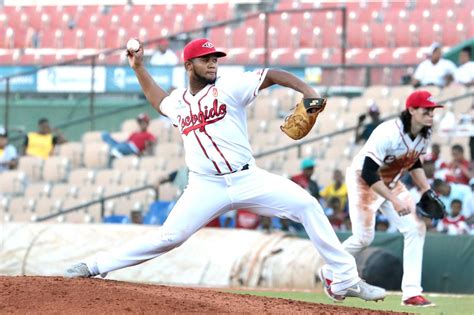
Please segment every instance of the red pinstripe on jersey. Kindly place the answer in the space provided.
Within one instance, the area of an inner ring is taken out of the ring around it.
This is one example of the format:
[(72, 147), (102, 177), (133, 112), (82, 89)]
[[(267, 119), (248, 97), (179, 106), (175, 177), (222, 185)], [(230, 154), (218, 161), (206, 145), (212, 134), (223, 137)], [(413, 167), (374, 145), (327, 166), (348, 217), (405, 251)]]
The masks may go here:
[[(207, 158), (212, 162), (215, 168), (218, 173), (222, 173), (221, 172), (216, 162), (210, 158), (200, 140), (195, 130), (193, 132), (202, 150), (206, 157)], [(190, 114), (192, 117), (192, 113), (191, 104), (186, 100), (185, 95), (187, 91), (187, 89), (186, 89), (183, 94), (183, 99), (188, 106), (189, 106)]]
[[(226, 165), (231, 173), (233, 171), (231, 167), (230, 164), (221, 151), (218, 146), (212, 138), (207, 132), (204, 127), (203, 131), (207, 136), (212, 143), (213, 145), (224, 160)], [(211, 85), (204, 95), (204, 96), (201, 97), (198, 102), (199, 110), (202, 111), (201, 106), (201, 102), (207, 95), (211, 89), (212, 87), (213, 89), (214, 85)]]

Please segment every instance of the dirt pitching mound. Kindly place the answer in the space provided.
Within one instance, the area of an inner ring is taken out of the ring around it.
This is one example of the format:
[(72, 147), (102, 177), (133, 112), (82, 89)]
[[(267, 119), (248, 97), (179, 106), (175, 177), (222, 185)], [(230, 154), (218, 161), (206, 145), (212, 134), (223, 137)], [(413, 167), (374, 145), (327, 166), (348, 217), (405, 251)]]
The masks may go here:
[(162, 313), (227, 313), (231, 312), (260, 314), (265, 313), (280, 313), (347, 314), (395, 314), (395, 313), (303, 302), (291, 300), (225, 293), (210, 289), (174, 287), (92, 279), (66, 279), (59, 277), (0, 277), (0, 313), (43, 313), (67, 314), (76, 313), (90, 314), (103, 313), (129, 313), (133, 314)]

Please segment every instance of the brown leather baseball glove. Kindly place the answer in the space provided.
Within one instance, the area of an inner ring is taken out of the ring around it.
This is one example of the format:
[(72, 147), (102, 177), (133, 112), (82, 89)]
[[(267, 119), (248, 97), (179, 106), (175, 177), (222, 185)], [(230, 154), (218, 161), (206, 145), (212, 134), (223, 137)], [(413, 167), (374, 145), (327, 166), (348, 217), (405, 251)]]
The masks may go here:
[(293, 112), (288, 115), (281, 126), (281, 130), (291, 138), (297, 140), (302, 138), (308, 134), (314, 125), (319, 114), (319, 113), (323, 111), (326, 105), (327, 99), (325, 98), (303, 98), (296, 106)]

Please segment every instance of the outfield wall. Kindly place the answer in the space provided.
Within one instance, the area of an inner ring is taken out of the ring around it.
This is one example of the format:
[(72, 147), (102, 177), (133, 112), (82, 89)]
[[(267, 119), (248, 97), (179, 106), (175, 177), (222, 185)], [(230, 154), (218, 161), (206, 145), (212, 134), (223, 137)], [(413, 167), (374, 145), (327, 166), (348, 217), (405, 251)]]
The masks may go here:
[[(156, 259), (140, 265), (111, 273), (108, 278), (127, 281), (152, 282), (177, 285), (218, 286), (226, 287), (233, 286), (302, 289), (321, 288), (315, 276), (323, 261), (308, 239), (288, 236), (280, 232), (269, 234), (259, 231), (232, 229), (217, 229), (207, 228), (198, 232), (180, 247)], [(153, 239), (157, 235), (158, 226), (125, 225), (107, 225), (4, 223), (0, 225), (0, 275), (61, 275), (67, 266), (97, 253), (123, 246), (124, 242), (139, 238)], [(467, 293), (474, 293), (474, 236), (451, 236), (429, 233), (426, 238), (424, 252), (422, 284), (426, 292)], [(401, 260), (403, 252), (403, 237), (399, 234), (377, 233), (372, 246), (383, 248)], [(343, 241), (350, 233), (339, 233), (338, 235)], [(371, 271), (362, 266), (358, 266), (362, 274)]]
[[(180, 247), (156, 259), (143, 264), (111, 273), (107, 278), (126, 281), (149, 282), (178, 285), (232, 287), (236, 286), (278, 288), (311, 289), (318, 287), (315, 276), (318, 268), (323, 262), (309, 240), (287, 236), (282, 233), (267, 234), (257, 231), (221, 229), (208, 229), (201, 230)], [(67, 266), (99, 252), (123, 246), (124, 242), (138, 238), (155, 239), (160, 227), (153, 226), (125, 225), (40, 224), (8, 223), (1, 225), (0, 275), (40, 275), (51, 276), (62, 275)]]

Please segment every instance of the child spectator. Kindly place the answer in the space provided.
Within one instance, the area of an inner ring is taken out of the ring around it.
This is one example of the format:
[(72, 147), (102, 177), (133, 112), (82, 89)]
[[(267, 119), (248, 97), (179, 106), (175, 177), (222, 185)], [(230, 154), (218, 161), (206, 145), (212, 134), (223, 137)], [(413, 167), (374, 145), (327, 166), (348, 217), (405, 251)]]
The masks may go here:
[(102, 139), (108, 144), (110, 145), (110, 152), (111, 156), (118, 158), (127, 155), (144, 155), (144, 153), (151, 153), (153, 147), (156, 142), (156, 137), (147, 131), (149, 125), (150, 119), (146, 113), (142, 113), (137, 116), (137, 121), (140, 127), (140, 131), (132, 133), (129, 137), (127, 141), (123, 142), (119, 142), (113, 139), (107, 131), (102, 134)]
[(448, 163), (447, 167), (446, 180), (447, 182), (463, 184), (467, 186), (471, 177), (469, 168), (470, 164), (464, 157), (464, 150), (462, 146), (458, 144), (452, 146), (451, 152), (452, 154), (452, 161)]
[(328, 203), (328, 207), (326, 211), (327, 216), (328, 214), (329, 220), (335, 231), (343, 231), (345, 230), (345, 226), (344, 221), (346, 217), (346, 214), (342, 205), (341, 199), (338, 197), (333, 197), (329, 199)]
[(340, 170), (336, 169), (333, 174), (333, 183), (325, 187), (320, 193), (321, 197), (323, 197), (328, 202), (332, 197), (336, 197), (340, 199), (343, 210), (346, 206), (347, 202), (347, 187), (345, 183), (343, 174)]
[(302, 161), (300, 166), (302, 173), (301, 173), (292, 177), (291, 176), (291, 180), (306, 190), (314, 197), (319, 200), (320, 198), (319, 190), (319, 186), (317, 182), (311, 178), (314, 172), (314, 168), (316, 164), (314, 160), (310, 158), (307, 158)]
[(450, 206), (451, 210), (451, 214), (440, 221), (437, 226), (437, 231), (450, 235), (454, 235), (469, 234), (469, 228), (463, 215), (461, 215), (462, 207), (462, 202), (458, 199), (453, 199)]
[(438, 194), (440, 199), (446, 207), (446, 211), (449, 213), (452, 201), (456, 199), (462, 200), (471, 194), (471, 190), (469, 186), (460, 184), (450, 183), (445, 182), (439, 179), (436, 179), (433, 184), (434, 191)]

